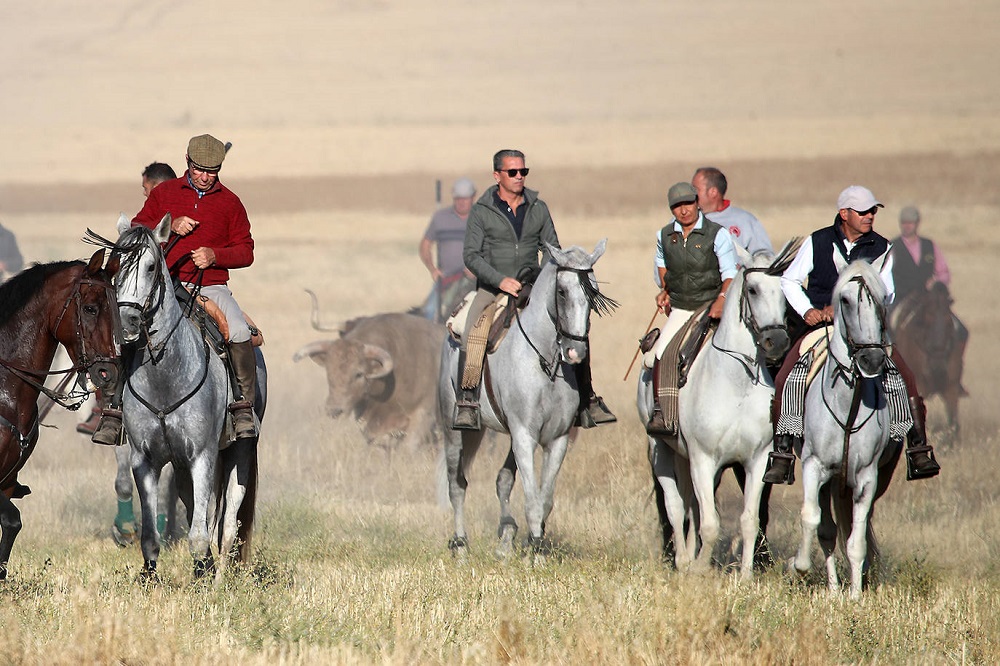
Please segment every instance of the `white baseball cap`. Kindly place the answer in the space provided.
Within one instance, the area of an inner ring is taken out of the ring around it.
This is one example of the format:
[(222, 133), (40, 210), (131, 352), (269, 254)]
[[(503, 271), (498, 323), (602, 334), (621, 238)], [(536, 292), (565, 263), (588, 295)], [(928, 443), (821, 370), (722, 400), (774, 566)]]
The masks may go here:
[(867, 211), (874, 207), (884, 207), (882, 203), (877, 200), (874, 195), (868, 188), (858, 185), (851, 185), (842, 191), (839, 196), (837, 205), (839, 210), (848, 209), (852, 209), (860, 212)]

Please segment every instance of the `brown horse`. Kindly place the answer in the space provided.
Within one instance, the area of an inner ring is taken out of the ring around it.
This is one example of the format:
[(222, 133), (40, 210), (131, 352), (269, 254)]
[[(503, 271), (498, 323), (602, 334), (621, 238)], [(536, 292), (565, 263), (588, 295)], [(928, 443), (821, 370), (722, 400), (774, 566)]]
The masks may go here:
[(89, 373), (93, 384), (112, 392), (119, 376), (113, 315), (116, 311), (109, 273), (102, 268), (104, 249), (94, 253), (89, 262), (69, 261), (39, 264), (25, 270), (0, 286), (0, 532), (0, 581), (6, 577), (8, 560), (21, 525), (20, 513), (12, 501), (28, 494), (31, 490), (18, 482), (17, 475), (37, 444), (39, 429), (37, 401), (41, 391), (63, 406), (78, 406), (87, 395), (80, 393), (56, 394), (43, 386), (59, 343), (67, 349), (73, 365), (61, 373)]
[(925, 397), (939, 394), (945, 404), (950, 434), (956, 441), (959, 434), (958, 399), (967, 395), (961, 383), (967, 334), (964, 328), (953, 314), (951, 308), (952, 300), (946, 285), (937, 281), (930, 289), (913, 292), (900, 303), (892, 318), (895, 344), (917, 379), (919, 392)]

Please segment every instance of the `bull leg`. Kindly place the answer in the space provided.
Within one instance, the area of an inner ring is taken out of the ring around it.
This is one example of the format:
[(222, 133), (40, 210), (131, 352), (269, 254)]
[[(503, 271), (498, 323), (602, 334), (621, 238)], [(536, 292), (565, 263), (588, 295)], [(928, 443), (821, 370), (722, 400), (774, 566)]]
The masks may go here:
[(0, 536), (0, 580), (6, 579), (8, 571), (8, 564), (14, 543), (22, 525), (20, 512), (11, 500), (4, 494), (0, 492), (0, 532), (3, 532)]
[(514, 540), (517, 534), (518, 526), (510, 508), (510, 499), (517, 472), (517, 465), (511, 448), (498, 474), (496, 481), (496, 491), (500, 506), (500, 522), (498, 528), (498, 536), (499, 542), (495, 551), (497, 558), (506, 559), (512, 553)]

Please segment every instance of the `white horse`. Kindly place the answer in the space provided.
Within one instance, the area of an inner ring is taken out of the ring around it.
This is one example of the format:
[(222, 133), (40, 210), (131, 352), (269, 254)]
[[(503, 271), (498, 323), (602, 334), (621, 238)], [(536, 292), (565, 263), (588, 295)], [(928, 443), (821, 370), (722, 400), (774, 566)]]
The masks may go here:
[[(845, 542), (851, 573), (851, 598), (860, 598), (869, 551), (878, 554), (870, 519), (874, 502), (886, 489), (900, 451), (899, 443), (891, 443), (889, 435), (890, 416), (882, 377), (888, 356), (885, 326), (885, 287), (879, 275), (879, 269), (887, 254), (873, 262), (856, 261), (847, 266), (838, 253), (834, 253), (840, 274), (832, 295), (834, 316), (826, 361), (806, 394), (804, 442), (801, 454), (803, 494), (801, 546), (790, 564), (800, 573), (810, 570), (812, 545), (819, 528), (821, 546), (825, 555), (829, 589), (836, 592), (839, 588), (834, 555), (838, 531)], [(832, 529), (829, 505), (831, 498), (838, 520), (836, 530)]]
[[(588, 352), (588, 336), (591, 310), (609, 311), (618, 305), (600, 294), (592, 268), (607, 246), (604, 238), (590, 254), (576, 246), (563, 250), (549, 246), (551, 260), (546, 262), (532, 288), (529, 301), (496, 351), (484, 361), (483, 397), (480, 402), (481, 420), (484, 427), (511, 435), (511, 450), (497, 478), (497, 491), (501, 509), (497, 555), (510, 555), (518, 525), (510, 513), (509, 500), (517, 469), (521, 471), (530, 544), (538, 561), (545, 522), (553, 507), (556, 477), (566, 453), (570, 430), (578, 412), (580, 398), (573, 366), (583, 361)], [(445, 430), (445, 454), (449, 492), (454, 514), (454, 535), (448, 545), (460, 557), (469, 546), (464, 515), (467, 474), (486, 431), (450, 430)], [(446, 424), (453, 419), (459, 346), (449, 335), (443, 346), (439, 384), (440, 407)], [(543, 450), (541, 479), (536, 479), (534, 452), (539, 445)]]
[[(774, 259), (769, 255), (751, 256), (738, 246), (741, 267), (730, 285), (718, 328), (707, 347), (694, 360), (678, 399), (680, 427), (679, 437), (648, 437), (654, 481), (659, 487), (657, 494), (664, 532), (664, 553), (668, 554), (666, 522), (671, 526), (676, 567), (683, 570), (698, 554), (693, 566), (707, 570), (719, 533), (719, 518), (714, 493), (724, 468), (737, 467), (745, 471), (744, 506), (740, 521), (743, 544), (741, 571), (744, 578), (752, 576), (756, 542), (760, 529), (759, 510), (767, 505), (762, 478), (772, 440), (770, 407), (775, 385), (766, 365), (778, 361), (790, 346), (785, 321), (785, 300), (780, 288), (780, 277), (800, 243), (794, 238)], [(639, 378), (637, 406), (642, 423), (646, 423), (653, 408), (652, 371), (646, 368)], [(698, 553), (694, 531), (685, 534), (685, 523), (695, 525), (691, 493), (696, 496), (702, 546)]]
[[(144, 560), (143, 577), (155, 577), (161, 539), (156, 528), (158, 482), (163, 466), (171, 462), (190, 526), (188, 537), (196, 578), (215, 570), (217, 581), (221, 577), (231, 556), (240, 562), (248, 559), (254, 519), (257, 478), (257, 440), (228, 441), (226, 420), (231, 391), (229, 373), (219, 356), (211, 348), (198, 326), (186, 318), (176, 297), (161, 246), (170, 235), (170, 215), (165, 216), (154, 232), (144, 227), (132, 227), (123, 215), (118, 223), (120, 238), (112, 246), (121, 265), (115, 282), (125, 346), (133, 351), (125, 369), (126, 380), (123, 403), (123, 423), (131, 448), (132, 469), (140, 499), (142, 519), (141, 544)], [(210, 548), (213, 531), (218, 537), (219, 564), (217, 568)], [(260, 386), (259, 394), (266, 393), (266, 386)], [(263, 402), (256, 407), (261, 415)]]

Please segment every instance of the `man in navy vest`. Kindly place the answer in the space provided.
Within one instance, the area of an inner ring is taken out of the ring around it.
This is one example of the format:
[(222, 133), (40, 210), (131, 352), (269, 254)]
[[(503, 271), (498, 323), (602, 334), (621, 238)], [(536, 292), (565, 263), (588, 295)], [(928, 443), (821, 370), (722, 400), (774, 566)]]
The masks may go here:
[[(877, 210), (883, 207), (870, 190), (862, 186), (853, 185), (842, 191), (838, 199), (838, 211), (831, 225), (814, 232), (801, 248), (781, 279), (782, 289), (789, 304), (810, 330), (831, 323), (833, 318), (832, 293), (838, 277), (832, 254), (837, 252), (849, 262), (860, 259), (872, 262), (888, 250), (890, 242), (872, 229)], [(791, 402), (800, 407), (803, 396), (784, 395), (785, 381), (799, 357), (799, 342), (795, 342), (775, 380), (776, 392), (772, 410), (772, 420), (775, 429), (774, 450), (770, 455), (768, 468), (763, 478), (766, 483), (794, 483), (794, 449), (802, 445), (801, 414), (789, 414), (782, 407)], [(937, 475), (940, 468), (927, 441), (924, 427), (926, 410), (922, 398), (917, 394), (915, 377), (894, 349), (891, 359), (906, 385), (913, 425), (907, 435), (907, 451), (908, 479), (927, 478)], [(886, 288), (887, 304), (892, 302), (894, 293), (893, 261), (890, 255), (880, 273)]]

